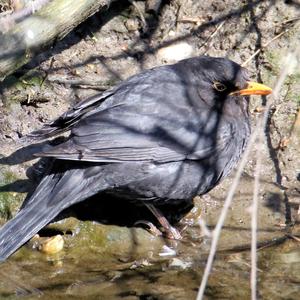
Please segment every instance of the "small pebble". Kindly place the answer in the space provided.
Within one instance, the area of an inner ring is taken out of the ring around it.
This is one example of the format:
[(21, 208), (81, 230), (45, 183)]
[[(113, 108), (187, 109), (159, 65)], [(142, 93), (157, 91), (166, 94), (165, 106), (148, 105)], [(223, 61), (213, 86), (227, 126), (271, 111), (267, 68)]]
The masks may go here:
[(139, 29), (139, 24), (138, 20), (134, 19), (128, 19), (127, 21), (126, 19), (125, 26), (126, 27), (128, 31), (135, 31)]
[(56, 236), (48, 238), (45, 240), (40, 244), (38, 249), (42, 252), (48, 254), (52, 254), (60, 252), (63, 249), (64, 245), (64, 241), (61, 235), (56, 235)]
[(186, 269), (192, 266), (192, 262), (186, 262), (182, 260), (177, 258), (174, 258), (170, 261), (169, 266), (170, 267), (174, 267), (184, 269)]
[(163, 48), (159, 49), (157, 53), (157, 57), (161, 60), (165, 62), (176, 62), (180, 60), (188, 58), (193, 56), (193, 54), (194, 50), (192, 46), (185, 42), (179, 42)]
[(162, 252), (159, 253), (159, 256), (164, 257), (168, 256), (172, 256), (176, 255), (176, 251), (165, 245), (164, 245), (162, 249)]

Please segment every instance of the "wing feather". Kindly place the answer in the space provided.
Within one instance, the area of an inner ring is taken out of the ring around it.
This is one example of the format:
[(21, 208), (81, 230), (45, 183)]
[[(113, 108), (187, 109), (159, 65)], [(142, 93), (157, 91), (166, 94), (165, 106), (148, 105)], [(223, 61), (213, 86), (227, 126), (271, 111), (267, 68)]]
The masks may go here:
[[(151, 70), (137, 76), (133, 77), (121, 84), (113, 90), (91, 99), (80, 104), (52, 123), (53, 131), (45, 132), (48, 136), (71, 128), (71, 135), (65, 143), (44, 149), (38, 156), (49, 156), (63, 159), (104, 162), (137, 161), (147, 161), (160, 162), (181, 161), (187, 159), (195, 160), (208, 158), (225, 147), (228, 141), (234, 133), (228, 120), (220, 120), (220, 114), (204, 102), (199, 106), (195, 106), (186, 93), (186, 86), (182, 86), (182, 78), (175, 73), (171, 65)], [(188, 90), (194, 94), (198, 93), (196, 84), (192, 83)], [(223, 137), (218, 133), (222, 131)], [(159, 81), (158, 78), (165, 78)]]

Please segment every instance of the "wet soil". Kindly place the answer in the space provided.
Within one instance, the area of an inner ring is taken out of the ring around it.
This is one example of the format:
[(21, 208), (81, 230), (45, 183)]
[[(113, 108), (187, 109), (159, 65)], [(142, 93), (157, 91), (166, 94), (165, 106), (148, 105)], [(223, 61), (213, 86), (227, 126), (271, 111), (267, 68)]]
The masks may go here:
[[(37, 144), (23, 152), (20, 137), (48, 122), (85, 97), (95, 94), (144, 69), (196, 55), (226, 56), (241, 64), (259, 49), (263, 50), (246, 65), (255, 81), (261, 81), (270, 86), (274, 86), (287, 54), (298, 41), (300, 5), (295, 1), (163, 1), (157, 11), (147, 9), (144, 1), (129, 2), (117, 1), (107, 11), (96, 14), (50, 49), (39, 54), (28, 64), (6, 79), (0, 86), (0, 224), (4, 222), (14, 214), (27, 193), (32, 191), (39, 180), (41, 170), (31, 154), (41, 146)], [(133, 226), (136, 220), (152, 218), (143, 208), (131, 206), (111, 199), (101, 198), (102, 204), (95, 208), (98, 198), (65, 212), (60, 221), (49, 226), (44, 235), (63, 234), (65, 246), (63, 251), (54, 255), (46, 255), (32, 249), (32, 244), (23, 247), (11, 258), (0, 266), (0, 299), (14, 299), (23, 296), (29, 299), (70, 299), (195, 299), (210, 245), (211, 237), (204, 236), (199, 224), (200, 217), (211, 231), (217, 221), (234, 174), (209, 194), (195, 199), (195, 208), (177, 224), (183, 235), (183, 241), (171, 241), (151, 235), (144, 229)], [(300, 291), (299, 211), (300, 149), (300, 126), (299, 119), (300, 77), (299, 64), (292, 73), (288, 76), (278, 98), (272, 107), (265, 134), (265, 142), (261, 151), (263, 158), (259, 191), (258, 258), (258, 288), (261, 299), (298, 299)], [(242, 299), (250, 297), (250, 273), (251, 207), (254, 185), (254, 172), (257, 154), (254, 148), (245, 169), (222, 233), (217, 258), (206, 291), (207, 299)], [(253, 127), (261, 114), (268, 98), (251, 97), (251, 112)], [(182, 215), (175, 215), (166, 207), (175, 222), (186, 214), (186, 208), (182, 208)], [(270, 40), (282, 32), (286, 33), (262, 49)], [(126, 218), (130, 210), (131, 219)]]

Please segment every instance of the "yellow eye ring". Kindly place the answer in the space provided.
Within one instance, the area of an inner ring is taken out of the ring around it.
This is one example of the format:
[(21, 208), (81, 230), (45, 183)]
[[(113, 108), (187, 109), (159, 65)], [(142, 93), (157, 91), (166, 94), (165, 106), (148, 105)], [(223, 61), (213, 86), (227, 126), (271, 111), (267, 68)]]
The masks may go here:
[(213, 83), (213, 85), (214, 89), (220, 92), (222, 92), (226, 90), (227, 88), (223, 83), (219, 82), (217, 82), (217, 81)]

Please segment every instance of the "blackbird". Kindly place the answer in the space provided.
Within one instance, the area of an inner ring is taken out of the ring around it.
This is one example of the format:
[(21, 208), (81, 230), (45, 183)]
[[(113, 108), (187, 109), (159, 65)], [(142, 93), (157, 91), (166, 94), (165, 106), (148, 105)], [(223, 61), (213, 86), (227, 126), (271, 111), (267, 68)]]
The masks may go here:
[(206, 193), (218, 184), (236, 165), (247, 143), (250, 133), (250, 128), (247, 95), (266, 95), (271, 93), (271, 89), (261, 84), (250, 82), (247, 70), (229, 59), (201, 56), (180, 61), (176, 64), (157, 67), (132, 76), (115, 87), (103, 93), (84, 100), (52, 122), (29, 135), (33, 139), (42, 139), (49, 138), (70, 130), (69, 138), (57, 145), (47, 145), (37, 156), (54, 158), (53, 163), (30, 198), (13, 219), (7, 222), (0, 230), (0, 262), (8, 257), (66, 208), (100, 192), (107, 192), (124, 197), (124, 201), (132, 200), (144, 202), (159, 219), (163, 226), (170, 230), (174, 237), (178, 235), (159, 212), (158, 207), (160, 203), (192, 202), (194, 196)]

